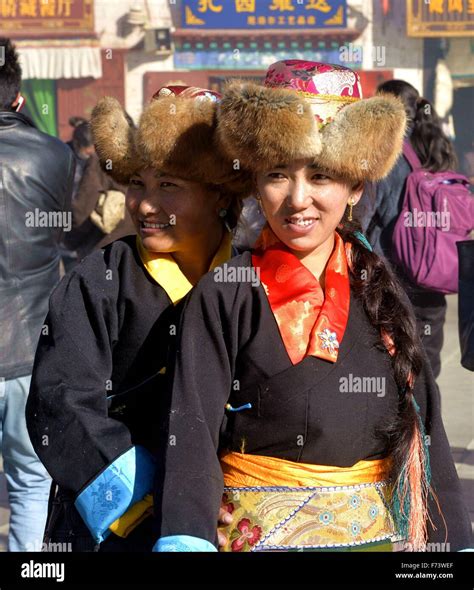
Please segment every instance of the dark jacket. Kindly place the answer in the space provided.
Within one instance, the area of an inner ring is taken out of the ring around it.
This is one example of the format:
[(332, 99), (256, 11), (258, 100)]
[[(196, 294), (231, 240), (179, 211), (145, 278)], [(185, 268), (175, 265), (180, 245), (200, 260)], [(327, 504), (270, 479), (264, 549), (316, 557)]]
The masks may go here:
[[(162, 404), (166, 403), (167, 371), (168, 348), (174, 340), (172, 326), (178, 323), (181, 304), (173, 305), (166, 292), (147, 272), (141, 262), (135, 243), (135, 236), (130, 236), (113, 243), (103, 250), (92, 253), (66, 275), (51, 296), (48, 315), (45, 321), (49, 331), (41, 335), (37, 349), (26, 413), (28, 429), (34, 449), (59, 488), (48, 522), (48, 537), (54, 542), (72, 542), (72, 551), (87, 551), (94, 549), (95, 543), (74, 506), (75, 499), (97, 476), (134, 445), (140, 445), (152, 452), (156, 451), (157, 423)], [(153, 543), (148, 523), (126, 541), (118, 538), (106, 540), (101, 550), (141, 550), (148, 541), (148, 551)]]
[(65, 236), (65, 244), (68, 249), (77, 251), (81, 259), (96, 249), (102, 248), (116, 240), (130, 234), (135, 234), (135, 228), (127, 211), (125, 217), (110, 234), (105, 234), (89, 219), (97, 204), (100, 194), (109, 190), (115, 190), (126, 193), (126, 186), (117, 183), (101, 168), (98, 156), (94, 153), (87, 161), (77, 192), (72, 202), (73, 222), (73, 230)]
[(0, 116), (0, 359), (0, 376), (8, 380), (31, 373), (36, 346), (47, 311), (49, 295), (59, 279), (59, 243), (71, 220), (69, 212), (74, 174), (74, 158), (70, 149), (62, 141), (38, 131), (29, 118), (21, 114), (2, 110)]
[[(153, 450), (152, 426), (159, 408), (163, 377), (159, 372), (166, 365), (171, 325), (177, 322), (178, 306), (174, 307), (165, 290), (149, 276), (139, 258), (134, 237), (130, 236), (88, 256), (64, 277), (51, 296), (48, 313), (45, 322), (49, 330), (39, 338), (26, 413), (29, 432), (35, 450), (53, 478), (59, 485), (77, 494), (101, 471), (135, 443)], [(45, 434), (51, 439), (48, 445), (42, 443)], [(128, 406), (123, 414), (121, 407)]]
[(392, 238), (395, 225), (401, 212), (406, 185), (407, 178), (411, 171), (410, 165), (402, 154), (398, 159), (394, 167), (386, 178), (375, 184), (367, 184), (359, 204), (360, 210), (359, 214), (364, 232), (375, 252), (380, 256), (385, 256), (393, 265), (392, 254)]

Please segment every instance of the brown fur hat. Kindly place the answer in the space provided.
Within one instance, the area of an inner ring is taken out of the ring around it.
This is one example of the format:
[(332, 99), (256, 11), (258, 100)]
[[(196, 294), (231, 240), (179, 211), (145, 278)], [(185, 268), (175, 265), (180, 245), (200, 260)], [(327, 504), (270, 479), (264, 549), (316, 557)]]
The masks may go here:
[[(248, 175), (234, 168), (232, 162), (219, 151), (215, 138), (217, 121), (216, 116), (217, 101), (208, 98), (215, 94), (201, 89), (189, 88), (183, 93), (181, 87), (167, 87), (165, 93), (160, 91), (142, 113), (137, 129), (128, 123), (124, 112), (117, 100), (107, 97), (101, 100), (93, 110), (91, 124), (97, 151), (103, 166), (119, 182), (128, 183), (131, 175), (141, 167), (148, 166), (172, 175), (206, 184), (223, 185), (225, 190), (247, 196), (250, 186)], [(176, 94), (178, 88), (181, 94)]]
[(114, 97), (103, 97), (92, 110), (91, 121), (91, 128), (96, 150), (102, 166), (118, 183), (127, 184), (132, 174), (143, 165), (135, 146), (135, 129), (132, 123), (127, 117), (120, 103)]
[(217, 183), (227, 178), (232, 172), (231, 163), (219, 156), (214, 137), (216, 126), (216, 103), (209, 100), (188, 99), (177, 96), (166, 96), (152, 101), (141, 116), (136, 139), (137, 148), (144, 159), (153, 167), (171, 174), (206, 183)]
[(300, 158), (316, 157), (320, 152), (322, 147), (317, 125), (309, 103), (292, 91), (285, 89), (269, 89), (253, 83), (237, 83), (229, 84), (218, 108), (218, 120), (217, 137), (225, 153), (234, 160), (238, 160), (242, 167), (254, 170), (262, 170), (280, 163)]
[[(387, 175), (401, 152), (406, 125), (405, 109), (401, 101), (393, 96), (383, 95), (365, 99), (328, 94), (303, 92), (294, 89), (283, 82), (280, 88), (280, 77), (277, 84), (262, 86), (248, 82), (231, 82), (225, 91), (218, 109), (217, 138), (222, 149), (230, 158), (238, 160), (243, 167), (253, 172), (266, 170), (295, 159), (311, 158), (323, 168), (351, 182), (379, 180)], [(351, 73), (357, 81), (356, 74), (347, 68), (337, 68), (333, 66), (339, 76)], [(314, 62), (300, 62), (305, 66), (312, 63), (316, 66), (325, 65)], [(289, 62), (292, 66), (297, 60), (282, 62), (287, 69)], [(324, 82), (328, 88), (327, 77)]]
[(321, 166), (350, 181), (377, 181), (387, 176), (401, 153), (406, 126), (406, 118), (405, 109), (401, 101), (392, 95), (382, 95), (358, 101), (348, 105), (341, 110), (332, 122), (323, 127), (321, 134), (323, 149), (316, 160)]

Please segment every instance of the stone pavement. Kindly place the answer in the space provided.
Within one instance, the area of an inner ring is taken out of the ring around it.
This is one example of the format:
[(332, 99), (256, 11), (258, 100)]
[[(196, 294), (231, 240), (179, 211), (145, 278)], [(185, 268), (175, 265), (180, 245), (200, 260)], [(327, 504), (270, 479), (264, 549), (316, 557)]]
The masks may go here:
[[(474, 523), (474, 373), (463, 369), (460, 364), (460, 357), (457, 322), (457, 295), (448, 296), (448, 307), (447, 318), (444, 332), (445, 338), (442, 354), (442, 370), (438, 382), (441, 390), (442, 400), (442, 414), (449, 441), (468, 505), (472, 523)], [(3, 472), (3, 464), (0, 457), (0, 551), (6, 551), (7, 546), (8, 524), (9, 514), (5, 478)]]

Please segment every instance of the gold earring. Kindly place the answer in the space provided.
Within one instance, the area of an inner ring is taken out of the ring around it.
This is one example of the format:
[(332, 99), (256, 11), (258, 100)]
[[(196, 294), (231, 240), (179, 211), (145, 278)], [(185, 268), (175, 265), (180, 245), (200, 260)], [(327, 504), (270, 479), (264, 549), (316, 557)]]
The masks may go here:
[(351, 221), (353, 220), (352, 213), (354, 202), (352, 198), (349, 202), (349, 211), (348, 220)]

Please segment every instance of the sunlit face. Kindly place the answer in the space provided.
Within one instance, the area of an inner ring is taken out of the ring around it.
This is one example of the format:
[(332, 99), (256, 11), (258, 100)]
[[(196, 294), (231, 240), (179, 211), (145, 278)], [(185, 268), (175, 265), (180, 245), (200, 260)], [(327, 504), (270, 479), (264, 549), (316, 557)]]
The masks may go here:
[(300, 159), (287, 164), (283, 164), (265, 172), (257, 174), (256, 182), (265, 215), (272, 230), (281, 241), (298, 255), (309, 254), (333, 238), (334, 232), (343, 217), (349, 198), (355, 204), (360, 199), (362, 187), (353, 188), (341, 179), (330, 177), (309, 160)]
[(222, 225), (218, 213), (221, 206), (219, 194), (210, 191), (202, 184), (158, 173), (152, 168), (144, 168), (131, 177), (126, 197), (126, 205), (138, 233), (141, 237), (144, 247), (149, 251), (166, 253), (198, 251), (215, 233), (222, 231)]

